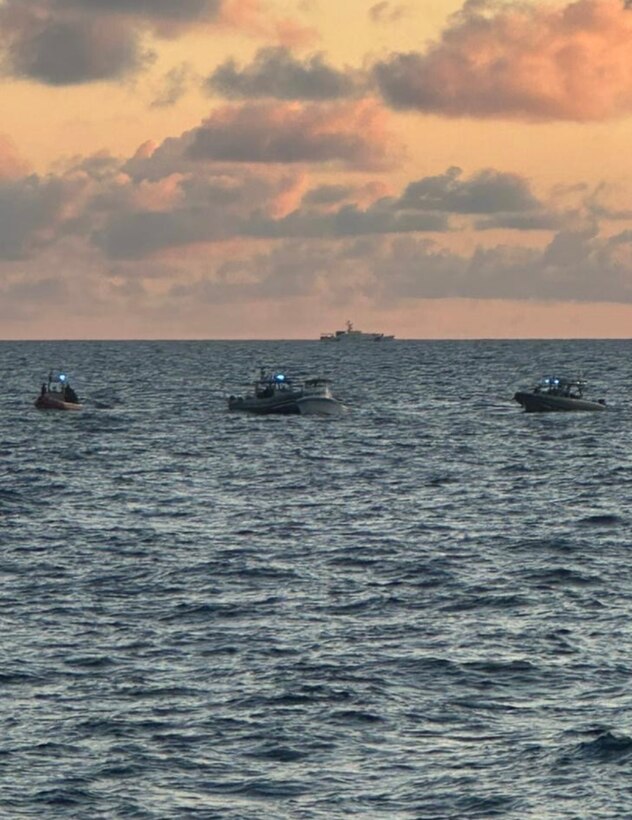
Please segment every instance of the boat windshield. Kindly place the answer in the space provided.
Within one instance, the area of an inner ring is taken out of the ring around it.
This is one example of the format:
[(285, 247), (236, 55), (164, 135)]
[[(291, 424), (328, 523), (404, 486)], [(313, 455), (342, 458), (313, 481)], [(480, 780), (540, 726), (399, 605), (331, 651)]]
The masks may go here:
[(265, 368), (261, 368), (259, 378), (255, 383), (255, 396), (265, 398), (273, 396), (278, 391), (283, 391), (292, 389), (292, 380), (283, 373), (278, 371), (268, 373)]
[(48, 390), (51, 392), (56, 392), (63, 393), (65, 389), (69, 384), (67, 375), (61, 371), (50, 371), (48, 377)]
[(581, 398), (586, 382), (581, 379), (569, 379), (554, 377), (544, 377), (538, 383), (535, 388), (534, 392), (576, 398)]

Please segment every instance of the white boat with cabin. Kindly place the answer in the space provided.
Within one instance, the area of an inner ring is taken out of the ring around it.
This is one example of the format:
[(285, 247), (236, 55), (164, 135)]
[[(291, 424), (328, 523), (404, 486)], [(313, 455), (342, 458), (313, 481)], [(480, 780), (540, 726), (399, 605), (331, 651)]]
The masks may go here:
[(313, 378), (300, 382), (295, 382), (284, 373), (277, 371), (269, 373), (262, 367), (258, 378), (254, 383), (252, 392), (242, 396), (229, 396), (228, 407), (230, 411), (245, 412), (260, 415), (315, 415), (334, 416), (344, 414), (346, 407), (331, 393), (330, 380), (323, 378)]

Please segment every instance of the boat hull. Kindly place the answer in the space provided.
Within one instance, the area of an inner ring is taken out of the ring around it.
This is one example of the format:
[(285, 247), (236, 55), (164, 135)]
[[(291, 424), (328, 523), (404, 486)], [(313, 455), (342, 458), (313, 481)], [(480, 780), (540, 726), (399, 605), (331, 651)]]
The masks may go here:
[(343, 414), (345, 409), (343, 404), (336, 399), (320, 396), (300, 396), (281, 400), (277, 398), (238, 398), (230, 397), (228, 404), (229, 410), (235, 412), (242, 412), (260, 415), (307, 415), (338, 416)]
[(565, 412), (588, 411), (602, 411), (606, 409), (605, 402), (595, 401), (565, 396), (558, 396), (542, 393), (536, 393), (525, 391), (519, 391), (514, 396), (514, 400), (523, 406), (526, 412)]
[(237, 398), (231, 397), (228, 402), (228, 407), (231, 412), (242, 412), (260, 415), (299, 415), (301, 412), (297, 398), (291, 398), (279, 400), (278, 398)]
[(336, 399), (322, 396), (307, 396), (297, 400), (299, 411), (302, 415), (341, 416), (345, 410), (344, 405)]
[(387, 336), (380, 334), (366, 334), (358, 335), (345, 333), (344, 335), (321, 336), (320, 341), (327, 342), (341, 342), (345, 343), (354, 342), (376, 342), (393, 341), (395, 336), (391, 335)]
[(68, 402), (46, 395), (38, 397), (35, 402), (35, 408), (42, 410), (50, 410), (75, 411), (83, 409), (83, 404)]

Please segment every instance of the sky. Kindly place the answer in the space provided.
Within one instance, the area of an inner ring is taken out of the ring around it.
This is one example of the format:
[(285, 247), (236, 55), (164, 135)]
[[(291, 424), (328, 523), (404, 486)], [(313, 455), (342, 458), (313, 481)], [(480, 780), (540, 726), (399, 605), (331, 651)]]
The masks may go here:
[(28, 0), (0, 0), (0, 339), (315, 339), (352, 321), (358, 329), (396, 334), (399, 338), (632, 338), (632, 0), (465, 0)]

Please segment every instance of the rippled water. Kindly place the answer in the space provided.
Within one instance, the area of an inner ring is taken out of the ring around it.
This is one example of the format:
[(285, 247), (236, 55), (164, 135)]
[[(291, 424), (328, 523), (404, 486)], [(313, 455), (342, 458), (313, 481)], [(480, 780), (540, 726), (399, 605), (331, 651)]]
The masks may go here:
[[(1, 343), (0, 359), (9, 391), (0, 410), (0, 577), (1, 659), (0, 816), (10, 818), (446, 818), (477, 817), (595, 818), (632, 816), (632, 642), (628, 625), (632, 595), (630, 578), (632, 462), (632, 342), (403, 342), (391, 344), (350, 347), (313, 343)], [(351, 410), (341, 419), (238, 416), (225, 411), (225, 396), (241, 390), (261, 363), (299, 375), (327, 375)], [(514, 391), (546, 373), (581, 371), (610, 406), (607, 413), (526, 415), (511, 399)], [(81, 414), (41, 413), (31, 406), (45, 373), (63, 364), (87, 407)]]

